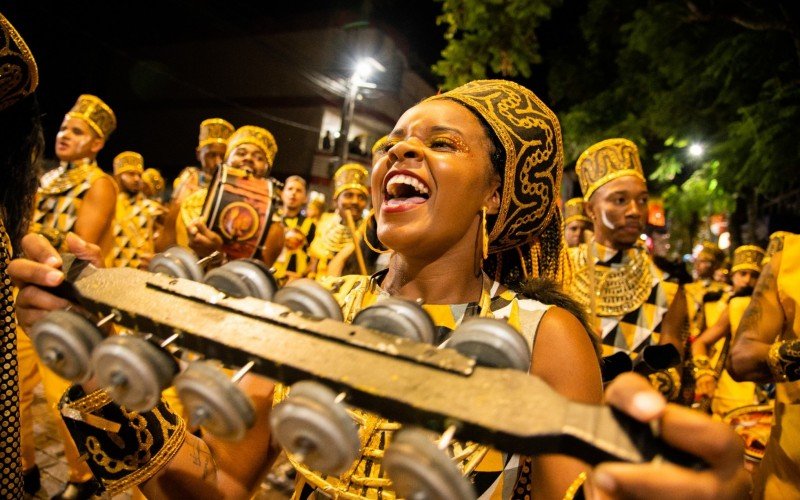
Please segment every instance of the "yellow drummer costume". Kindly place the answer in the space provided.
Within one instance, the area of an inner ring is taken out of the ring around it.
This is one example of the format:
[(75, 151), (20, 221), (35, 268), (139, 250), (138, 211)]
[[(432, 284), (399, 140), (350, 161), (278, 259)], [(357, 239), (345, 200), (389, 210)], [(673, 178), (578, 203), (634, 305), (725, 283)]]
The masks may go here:
[[(277, 145), (273, 136), (268, 130), (260, 127), (247, 125), (239, 128), (227, 139), (226, 160), (238, 145), (246, 143), (252, 144), (259, 148), (266, 154), (268, 166), (271, 170), (277, 151)], [(176, 239), (178, 244), (182, 246), (188, 246), (189, 242), (187, 228), (190, 223), (201, 216), (203, 207), (208, 193), (208, 186), (200, 188), (186, 197), (180, 204), (180, 212), (176, 222)], [(279, 219), (274, 215), (273, 222)]]
[[(639, 241), (630, 248), (622, 250), (608, 248), (595, 242), (581, 245), (572, 251), (574, 275), (570, 292), (572, 297), (580, 303), (589, 315), (595, 329), (601, 336), (604, 356), (623, 351), (635, 358), (647, 346), (659, 343), (662, 321), (679, 288), (677, 284), (666, 281), (664, 273), (654, 264), (643, 242)], [(636, 145), (627, 139), (609, 139), (593, 145), (581, 154), (576, 163), (576, 170), (586, 202), (598, 188), (611, 181), (624, 176), (635, 176), (646, 183)]]
[[(453, 330), (466, 318), (480, 316), (503, 318), (520, 332), (531, 352), (540, 320), (550, 306), (508, 290), (502, 291), (500, 284), (489, 275), (515, 276), (511, 269), (525, 268), (525, 277), (544, 277), (562, 282), (569, 276), (569, 264), (563, 239), (560, 211), (550, 195), (543, 198), (551, 202), (541, 203), (540, 193), (554, 194), (560, 181), (563, 165), (560, 129), (556, 116), (528, 90), (509, 82), (484, 81), (471, 83), (430, 99), (453, 99), (485, 118), (497, 135), (507, 139), (513, 136), (521, 142), (502, 141), (506, 150), (505, 183), (510, 186), (537, 182), (540, 189), (527, 193), (520, 191), (514, 196), (502, 196), (500, 215), (487, 231), (489, 257), (484, 262), (484, 269), (491, 269), (484, 277), (480, 301), (465, 304), (423, 305), (437, 327), (436, 345), (446, 342)], [(395, 498), (391, 484), (382, 468), (383, 454), (399, 424), (356, 409), (351, 415), (360, 428), (361, 456), (345, 474), (337, 477), (322, 475), (293, 460), (300, 477), (293, 498), (306, 499), (316, 490), (331, 498), (356, 499)], [(455, 443), (450, 445), (456, 462), (463, 474), (469, 476), (480, 498), (493, 499), (513, 499), (532, 498), (531, 463), (529, 457), (511, 456), (474, 443)], [(342, 307), (345, 321), (349, 321), (362, 309), (390, 295), (380, 287), (385, 270), (371, 276), (326, 277), (320, 280), (322, 284), (336, 291), (335, 295)], [(482, 97), (486, 92), (497, 96), (498, 100), (529, 101), (530, 121), (496, 112)], [(531, 155), (540, 155), (541, 161), (533, 168), (526, 168)], [(284, 387), (277, 387), (276, 403), (288, 394)], [(518, 125), (520, 122), (537, 124), (533, 126)], [(576, 482), (573, 489), (578, 489), (581, 482)]]
[[(144, 266), (148, 259), (154, 252), (154, 243), (157, 218), (164, 213), (164, 208), (158, 203), (145, 196), (143, 192), (131, 193), (122, 189), (117, 197), (116, 216), (114, 227), (115, 246), (112, 252), (112, 266), (140, 268)], [(138, 152), (126, 151), (116, 156), (113, 162), (114, 175), (119, 176), (127, 172), (143, 174), (144, 159)]]
[[(713, 350), (708, 357), (697, 357), (693, 358), (695, 379), (705, 376), (713, 376), (717, 381), (711, 405), (711, 409), (714, 415), (721, 418), (731, 411), (741, 407), (766, 402), (766, 395), (752, 382), (735, 382), (724, 368), (726, 361), (728, 346), (735, 334), (744, 312), (751, 300), (751, 294), (733, 296), (728, 292), (720, 302), (727, 306), (730, 323), (730, 331), (731, 337), (721, 339), (715, 343)], [(765, 251), (756, 245), (745, 245), (735, 249), (731, 273), (743, 270), (748, 270), (761, 273)]]
[[(67, 233), (73, 230), (85, 196), (94, 182), (103, 177), (111, 177), (101, 170), (93, 158), (86, 158), (76, 162), (62, 162), (60, 166), (42, 175), (36, 197), (35, 208), (30, 231), (42, 234), (59, 250), (66, 250), (65, 238)], [(35, 445), (33, 441), (33, 419), (28, 417), (33, 398), (33, 390), (41, 378), (46, 398), (53, 408), (69, 384), (39, 362), (29, 337), (20, 329), (18, 340), (18, 355), (20, 367), (20, 407), (23, 414), (22, 425), (23, 467), (35, 466)], [(96, 96), (85, 94), (80, 96), (65, 117), (83, 120), (101, 139), (106, 140), (116, 127), (116, 118), (110, 107)], [(91, 477), (91, 473), (72, 442), (59, 416), (57, 425), (63, 436), (64, 451), (69, 469), (69, 482), (66, 487), (80, 490)], [(113, 221), (107, 232), (100, 239), (100, 247), (110, 249), (104, 257), (108, 265), (113, 244)]]
[[(176, 178), (173, 183), (172, 200), (179, 203), (188, 196), (193, 193), (202, 188), (207, 188), (212, 176), (204, 170), (202, 164), (200, 168), (191, 166), (183, 169)], [(209, 145), (217, 144), (224, 145), (226, 148), (228, 140), (235, 130), (232, 124), (221, 118), (209, 118), (201, 122), (199, 132), (198, 145), (196, 149), (198, 155), (202, 149)]]
[[(718, 302), (730, 288), (728, 284), (715, 281), (711, 278), (699, 278), (693, 282), (683, 285), (687, 300), (687, 311), (690, 327), (690, 338), (698, 335), (717, 320), (722, 308), (716, 308), (713, 304)], [(708, 242), (703, 242), (702, 247), (695, 260), (707, 260), (713, 263), (714, 268), (719, 267), (724, 262), (724, 253), (715, 244)]]
[[(0, 498), (23, 498), (23, 480), (20, 443), (19, 379), (17, 356), (17, 335), (12, 292), (14, 288), (6, 271), (13, 252), (11, 241), (3, 220), (5, 210), (0, 210), (0, 293), (0, 355), (2, 359), (2, 384), (0, 388), (0, 407), (4, 413), (0, 423), (0, 478)], [(34, 57), (22, 37), (5, 17), (0, 13), (0, 30), (3, 43), (0, 47), (4, 62), (0, 83), (0, 113), (11, 113), (12, 118), (2, 122), (17, 125), (20, 120), (12, 117), (23, 116), (19, 107), (13, 109), (20, 101), (30, 97), (38, 86), (38, 70)]]
[(275, 269), (275, 277), (279, 280), (287, 276), (287, 272), (297, 276), (303, 276), (307, 275), (309, 257), (307, 252), (309, 244), (314, 238), (316, 234), (316, 225), (315, 220), (302, 214), (291, 217), (287, 216), (281, 217), (285, 237), (284, 248), (274, 265)]
[[(58, 167), (44, 174), (41, 179), (36, 199), (36, 204), (31, 231), (40, 233), (49, 239), (55, 248), (64, 250), (64, 237), (75, 225), (85, 195), (97, 179), (109, 175), (102, 171), (93, 158), (86, 158), (78, 162), (64, 162)], [(96, 96), (85, 94), (80, 96), (71, 110), (67, 113), (67, 117), (80, 119), (86, 122), (97, 135), (106, 140), (116, 127), (116, 118), (111, 108)], [(113, 237), (110, 228), (100, 241), (101, 248), (111, 248)]]
[[(337, 212), (322, 214), (317, 225), (316, 235), (309, 248), (309, 256), (317, 260), (316, 276), (320, 278), (327, 275), (328, 263), (347, 245), (354, 242), (354, 236), (348, 225)], [(360, 191), (369, 199), (369, 173), (363, 165), (355, 163), (348, 163), (340, 167), (334, 175), (334, 191), (333, 195), (334, 203), (341, 193), (349, 189), (354, 189)], [(361, 221), (356, 220), (358, 238), (363, 238), (365, 219)]]

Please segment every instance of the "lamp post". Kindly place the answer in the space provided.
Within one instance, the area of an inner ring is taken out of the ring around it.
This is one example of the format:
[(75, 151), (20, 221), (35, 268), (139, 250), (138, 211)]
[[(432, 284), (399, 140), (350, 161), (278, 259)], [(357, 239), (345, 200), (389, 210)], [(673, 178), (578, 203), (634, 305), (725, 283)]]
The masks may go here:
[(376, 88), (376, 84), (366, 81), (366, 78), (372, 74), (373, 70), (385, 71), (385, 68), (378, 61), (371, 57), (367, 57), (358, 61), (354, 72), (351, 77), (347, 80), (347, 89), (342, 109), (342, 113), (338, 147), (339, 165), (344, 164), (347, 160), (349, 149), (349, 132), (353, 117), (355, 105), (360, 89), (365, 88)]

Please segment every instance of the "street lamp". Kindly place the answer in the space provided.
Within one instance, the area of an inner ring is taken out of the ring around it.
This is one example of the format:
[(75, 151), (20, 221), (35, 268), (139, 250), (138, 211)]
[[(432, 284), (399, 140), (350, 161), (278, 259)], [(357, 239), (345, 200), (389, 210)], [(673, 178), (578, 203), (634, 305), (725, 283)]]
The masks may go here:
[(692, 143), (694, 144), (691, 144), (688, 151), (690, 156), (695, 157), (693, 158), (698, 158), (702, 156), (704, 152), (704, 147), (702, 144), (696, 143)]
[(375, 84), (365, 80), (376, 70), (382, 72), (386, 71), (385, 67), (379, 62), (370, 56), (357, 61), (354, 72), (351, 77), (347, 80), (347, 88), (343, 105), (339, 139), (339, 165), (346, 163), (349, 150), (349, 132), (354, 112), (355, 101), (357, 101), (359, 90), (363, 88), (376, 88)]

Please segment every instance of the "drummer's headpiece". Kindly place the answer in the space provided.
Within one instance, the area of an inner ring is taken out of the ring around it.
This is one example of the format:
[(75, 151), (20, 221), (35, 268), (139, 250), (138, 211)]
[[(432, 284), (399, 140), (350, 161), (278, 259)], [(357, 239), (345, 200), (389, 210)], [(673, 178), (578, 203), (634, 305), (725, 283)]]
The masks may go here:
[(227, 141), (227, 148), (225, 156), (227, 158), (239, 145), (247, 143), (252, 144), (261, 149), (265, 154), (267, 158), (267, 162), (270, 168), (273, 166), (275, 157), (278, 149), (277, 144), (272, 134), (268, 130), (257, 126), (247, 125), (236, 129)]
[(760, 273), (762, 270), (762, 263), (765, 253), (763, 249), (755, 245), (744, 245), (737, 248), (734, 252), (731, 270), (731, 274), (741, 270), (750, 270)]
[(585, 213), (585, 206), (586, 204), (583, 198), (577, 197), (569, 199), (565, 204), (564, 213), (564, 224), (565, 226), (575, 221), (582, 221), (591, 224), (591, 220)]
[(225, 120), (220, 118), (209, 118), (201, 122), (199, 132), (198, 144), (197, 149), (199, 150), (209, 144), (221, 144), (226, 145), (230, 136), (234, 133), (234, 126)]
[(595, 191), (602, 186), (620, 177), (629, 176), (637, 177), (646, 183), (637, 147), (632, 141), (622, 138), (614, 138), (602, 141), (591, 146), (580, 155), (576, 163), (576, 171), (583, 194), (584, 200), (588, 202)]
[(165, 181), (160, 171), (154, 168), (146, 168), (142, 174), (142, 180), (145, 186), (145, 191), (151, 195), (156, 195), (162, 193), (165, 188)]
[(369, 172), (363, 165), (356, 163), (346, 163), (339, 168), (334, 175), (334, 187), (333, 200), (337, 199), (342, 192), (349, 189), (355, 189), (361, 191), (365, 196), (369, 197)]
[(98, 97), (90, 94), (82, 94), (77, 100), (73, 107), (66, 115), (68, 118), (77, 118), (85, 121), (94, 132), (103, 140), (107, 140), (109, 136), (115, 129), (117, 125), (117, 121), (114, 113), (110, 107)]
[(142, 174), (144, 171), (144, 161), (142, 155), (136, 152), (130, 151), (125, 151), (116, 156), (113, 161), (113, 171), (114, 175), (119, 175), (126, 172), (132, 172)]

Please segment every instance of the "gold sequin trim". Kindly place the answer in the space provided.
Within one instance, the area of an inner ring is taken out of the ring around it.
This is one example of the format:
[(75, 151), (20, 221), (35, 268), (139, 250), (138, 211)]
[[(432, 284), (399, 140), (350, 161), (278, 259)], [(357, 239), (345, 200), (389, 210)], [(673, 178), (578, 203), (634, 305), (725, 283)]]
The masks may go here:
[(149, 479), (162, 469), (174, 457), (185, 441), (186, 431), (185, 421), (180, 416), (176, 415), (177, 421), (175, 425), (170, 425), (163, 417), (158, 409), (154, 409), (153, 412), (160, 423), (162, 432), (166, 435), (173, 429), (172, 435), (165, 442), (163, 447), (143, 466), (121, 480), (105, 482), (106, 495), (111, 496), (143, 482)]

